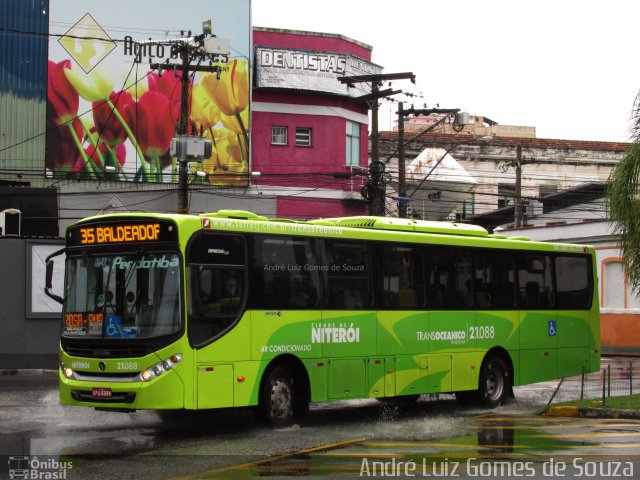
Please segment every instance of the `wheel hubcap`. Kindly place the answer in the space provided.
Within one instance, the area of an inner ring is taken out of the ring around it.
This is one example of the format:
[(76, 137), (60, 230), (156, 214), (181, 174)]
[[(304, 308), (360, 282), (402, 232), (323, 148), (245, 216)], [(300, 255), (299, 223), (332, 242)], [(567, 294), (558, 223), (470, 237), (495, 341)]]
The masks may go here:
[(292, 402), (291, 391), (287, 382), (282, 379), (276, 379), (273, 383), (271, 391), (271, 411), (273, 418), (284, 418), (288, 416), (291, 410)]
[(504, 382), (505, 384), (504, 376), (499, 368), (490, 367), (488, 373), (485, 384), (486, 388), (487, 397), (493, 400), (498, 400), (502, 397), (504, 389)]

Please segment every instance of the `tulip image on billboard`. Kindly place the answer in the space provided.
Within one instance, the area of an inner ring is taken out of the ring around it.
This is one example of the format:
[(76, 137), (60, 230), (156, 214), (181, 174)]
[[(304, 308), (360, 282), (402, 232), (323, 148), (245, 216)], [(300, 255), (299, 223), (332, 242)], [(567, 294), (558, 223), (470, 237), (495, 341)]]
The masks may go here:
[[(70, 0), (51, 0), (47, 100), (47, 140), (46, 169), (52, 178), (103, 181), (107, 180), (139, 182), (176, 183), (178, 176), (177, 159), (170, 154), (171, 139), (176, 135), (182, 108), (182, 82), (181, 59), (171, 40), (201, 33), (201, 21), (211, 17), (216, 25), (213, 34), (230, 40), (231, 54), (215, 58), (210, 72), (188, 72), (188, 134), (204, 136), (213, 142), (212, 155), (194, 168), (206, 172), (208, 176), (190, 175), (190, 182), (229, 186), (247, 185), (249, 168), (250, 0), (197, 0), (186, 10), (178, 4), (160, 6), (153, 1), (127, 2), (116, 0), (107, 3), (90, 0), (79, 4)], [(176, 64), (176, 70), (155, 71), (150, 65), (162, 63)]]

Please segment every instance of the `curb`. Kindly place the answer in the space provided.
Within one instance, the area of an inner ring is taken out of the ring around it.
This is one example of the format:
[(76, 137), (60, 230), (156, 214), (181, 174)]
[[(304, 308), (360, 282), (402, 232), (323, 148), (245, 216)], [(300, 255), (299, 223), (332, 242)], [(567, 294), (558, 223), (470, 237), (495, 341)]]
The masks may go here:
[(575, 406), (556, 406), (548, 408), (542, 415), (556, 417), (572, 417), (595, 418), (611, 418), (634, 419), (640, 419), (640, 410), (635, 410), (608, 408), (579, 408)]
[(30, 377), (39, 376), (48, 376), (53, 377), (57, 376), (57, 370), (49, 369), (0, 369), (0, 378), (12, 376)]
[(552, 406), (542, 413), (547, 416), (560, 417), (575, 417), (579, 416), (579, 411), (578, 407), (574, 406)]
[(607, 408), (584, 408), (579, 409), (580, 417), (591, 418), (611, 418), (634, 419), (640, 419), (640, 411), (638, 410), (621, 409)]

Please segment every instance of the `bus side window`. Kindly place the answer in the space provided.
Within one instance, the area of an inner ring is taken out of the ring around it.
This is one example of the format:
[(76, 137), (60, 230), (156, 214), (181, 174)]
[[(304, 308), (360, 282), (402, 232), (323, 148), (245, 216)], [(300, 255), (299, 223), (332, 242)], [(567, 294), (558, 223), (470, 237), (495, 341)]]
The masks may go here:
[(472, 278), (471, 259), (467, 254), (455, 249), (443, 247), (428, 247), (425, 256), (425, 272), (427, 280), (427, 307), (434, 309), (446, 309), (459, 310), (471, 308), (473, 304), (472, 293)]
[(410, 246), (402, 246), (382, 245), (377, 247), (376, 256), (378, 260), (378, 278), (379, 306), (386, 309), (414, 309), (424, 307), (423, 256), (422, 251)]
[(553, 293), (554, 288), (552, 270), (552, 259), (550, 255), (534, 253), (523, 253), (518, 256), (518, 275), (519, 307), (526, 309), (544, 309), (553, 307), (555, 304)]
[(265, 309), (314, 309), (320, 306), (321, 269), (315, 253), (315, 244), (314, 239), (283, 236), (253, 237), (253, 258), (250, 277), (252, 284), (252, 308)]
[(367, 309), (372, 308), (373, 298), (371, 272), (371, 258), (369, 245), (361, 243), (349, 243), (325, 241), (325, 265), (327, 266), (325, 286), (325, 307), (331, 309)]
[(190, 332), (190, 339), (194, 345), (200, 344), (216, 336), (232, 325), (241, 312), (243, 286), (244, 282), (242, 268), (226, 268), (203, 266), (189, 266), (189, 282)]
[(590, 309), (593, 295), (593, 283), (590, 257), (586, 256), (568, 255), (562, 255), (555, 258), (555, 272), (557, 296), (557, 307), (567, 309)]
[(188, 333), (191, 346), (203, 346), (231, 328), (240, 317), (243, 311), (246, 292), (245, 244), (242, 236), (213, 234), (206, 233), (198, 236), (191, 242), (187, 251)]
[(514, 266), (515, 258), (513, 254), (505, 252), (491, 251), (478, 251), (474, 256), (474, 271), (475, 303), (477, 308), (482, 309), (506, 309), (515, 307), (515, 271)]

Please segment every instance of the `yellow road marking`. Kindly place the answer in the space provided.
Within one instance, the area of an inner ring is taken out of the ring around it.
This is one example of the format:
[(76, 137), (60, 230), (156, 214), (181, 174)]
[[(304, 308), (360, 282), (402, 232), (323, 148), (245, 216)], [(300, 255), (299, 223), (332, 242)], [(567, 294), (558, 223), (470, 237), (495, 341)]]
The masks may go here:
[(473, 430), (514, 430), (537, 429), (555, 429), (578, 428), (584, 429), (585, 428), (600, 428), (604, 427), (608, 428), (623, 427), (640, 427), (640, 424), (632, 423), (634, 424), (618, 424), (596, 423), (594, 424), (586, 424), (578, 425), (575, 427), (571, 427), (565, 424), (561, 425), (503, 425), (489, 426), (485, 425), (477, 426), (468, 426), (464, 429)]
[[(490, 455), (486, 454), (477, 455), (453, 454), (447, 454), (444, 457), (450, 460), (455, 459), (466, 459), (470, 458), (481, 459), (531, 459), (544, 461), (551, 457), (555, 458), (598, 458), (603, 457), (609, 459), (613, 459), (618, 457), (622, 459), (640, 457), (640, 454), (613, 454), (609, 453), (595, 454), (582, 453), (574, 454), (554, 454), (550, 455), (544, 455), (534, 454), (530, 455), (512, 454), (494, 454)], [(365, 458), (404, 458), (411, 457), (414, 461), (421, 458), (428, 459), (441, 459), (443, 455), (425, 454), (421, 454), (418, 452), (412, 452), (412, 454), (396, 453), (389, 452), (384, 454), (354, 453), (329, 453), (321, 457), (340, 458), (351, 459), (356, 458), (360, 459)], [(226, 470), (239, 469), (240, 466), (226, 469)], [(264, 464), (259, 466), (264, 469)]]
[(418, 447), (422, 446), (431, 447), (445, 447), (450, 448), (454, 447), (469, 448), (475, 449), (480, 448), (491, 448), (495, 449), (510, 448), (527, 448), (527, 446), (515, 445), (489, 445), (467, 444), (446, 443), (426, 442), (364, 442), (359, 445), (365, 447), (369, 446), (374, 448), (385, 447)]
[(541, 438), (597, 438), (620, 437), (639, 437), (640, 433), (634, 433), (626, 432), (614, 433), (605, 432), (601, 433), (577, 433), (573, 434), (569, 433), (565, 434), (543, 435), (530, 435), (530, 437)]
[(225, 471), (243, 469), (254, 467), (292, 457), (299, 455), (303, 455), (336, 448), (357, 444), (362, 442), (367, 439), (362, 438), (329, 444), (275, 456), (241, 464), (233, 465), (196, 473), (181, 477), (176, 477), (179, 479), (188, 479), (195, 478), (206, 475), (214, 475)]
[(539, 417), (473, 417), (473, 420), (485, 422), (515, 421), (546, 422), (552, 421), (553, 422), (576, 422), (580, 418), (556, 417), (545, 418)]
[(607, 444), (603, 444), (599, 445), (600, 447), (607, 448), (640, 448), (640, 444), (632, 444), (612, 443), (605, 443)]

